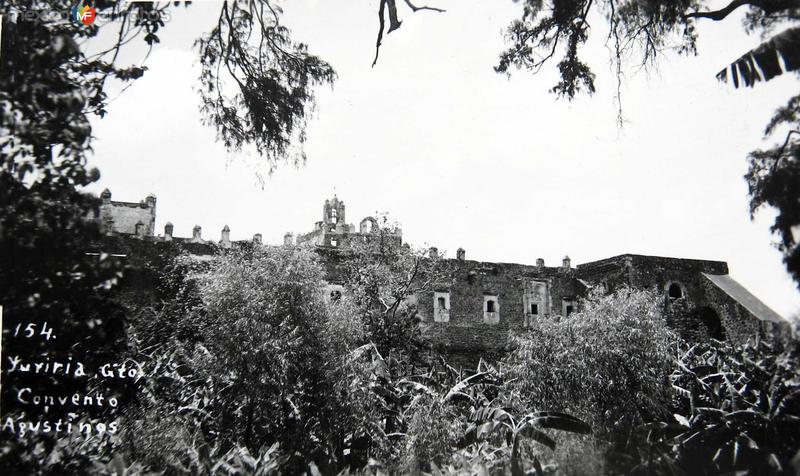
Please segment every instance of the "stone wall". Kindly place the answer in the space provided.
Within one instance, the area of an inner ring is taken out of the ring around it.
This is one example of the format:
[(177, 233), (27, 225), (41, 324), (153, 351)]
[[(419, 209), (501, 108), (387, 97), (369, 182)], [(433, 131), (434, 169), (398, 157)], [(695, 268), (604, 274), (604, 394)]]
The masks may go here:
[[(769, 330), (769, 323), (763, 323), (702, 274), (727, 274), (725, 262), (624, 255), (571, 268), (567, 259), (558, 267), (472, 261), (463, 259), (465, 253), (459, 253), (460, 259), (440, 260), (441, 277), (428, 292), (413, 297), (423, 332), (439, 350), (473, 360), (476, 355), (492, 356), (502, 351), (509, 333), (521, 333), (534, 320), (565, 316), (568, 306), (576, 312), (591, 285), (604, 285), (609, 292), (623, 285), (655, 289), (663, 295), (668, 323), (688, 339), (699, 340), (715, 337), (740, 342)], [(149, 236), (111, 235), (96, 250), (123, 256), (129, 266), (125, 285), (144, 302), (154, 295), (154, 271), (162, 268), (169, 258), (183, 251), (202, 257), (212, 255), (222, 248), (262, 245), (258, 234), (253, 241), (229, 242), (229, 229), (224, 229), (219, 243), (202, 239), (197, 226), (194, 238), (172, 238), (171, 232), (159, 237)], [(333, 286), (342, 284), (342, 264), (348, 254), (346, 249), (320, 245), (316, 250), (325, 269), (327, 281)], [(669, 297), (670, 284), (680, 290), (680, 297)], [(344, 289), (331, 286), (327, 293)]]
[[(427, 334), (433, 337), (435, 342), (443, 348), (457, 351), (497, 349), (503, 345), (509, 331), (521, 332), (530, 319), (542, 319), (563, 314), (563, 301), (573, 302), (586, 294), (587, 287), (577, 279), (575, 269), (530, 266), (515, 264), (456, 260), (441, 260), (444, 278), (436, 283), (433, 290), (416, 297), (419, 316)], [(447, 322), (436, 322), (437, 311), (443, 292), (448, 294)], [(545, 292), (534, 296), (531, 290), (539, 286)], [(494, 312), (488, 313), (487, 304), (489, 300), (495, 301), (493, 305)], [(531, 313), (530, 302), (538, 303), (535, 315)]]
[(579, 274), (581, 278), (594, 284), (604, 284), (608, 291), (612, 291), (617, 287), (624, 284), (636, 288), (648, 288), (666, 291), (670, 284), (677, 283), (686, 295), (688, 300), (695, 301), (702, 298), (704, 294), (702, 286), (702, 273), (717, 274), (728, 274), (728, 268), (726, 262), (660, 257), (627, 254), (611, 258), (584, 264), (578, 265)]
[[(781, 326), (774, 326), (755, 317), (748, 310), (711, 282), (703, 273), (714, 275), (728, 275), (727, 263), (718, 261), (698, 260), (632, 255), (624, 255), (578, 266), (580, 277), (590, 282), (605, 285), (609, 291), (623, 284), (636, 288), (648, 288), (656, 290), (664, 296), (665, 312), (670, 326), (677, 330), (684, 338), (695, 341), (711, 338), (722, 338), (740, 343), (757, 335), (763, 335)], [(677, 286), (680, 290), (680, 297), (670, 297), (670, 286)]]
[(155, 232), (156, 206), (156, 196), (150, 195), (139, 203), (111, 201), (111, 192), (106, 189), (101, 195), (102, 201), (99, 211), (98, 219), (102, 230), (107, 233), (129, 234), (143, 236), (153, 236)]

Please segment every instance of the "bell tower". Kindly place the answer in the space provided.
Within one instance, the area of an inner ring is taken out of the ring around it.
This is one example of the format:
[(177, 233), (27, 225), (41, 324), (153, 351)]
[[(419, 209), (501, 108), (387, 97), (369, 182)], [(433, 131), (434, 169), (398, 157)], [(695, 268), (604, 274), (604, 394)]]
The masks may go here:
[(344, 201), (339, 200), (335, 195), (333, 198), (325, 201), (323, 212), (323, 223), (330, 226), (331, 224), (334, 228), (339, 224), (346, 224), (345, 205)]

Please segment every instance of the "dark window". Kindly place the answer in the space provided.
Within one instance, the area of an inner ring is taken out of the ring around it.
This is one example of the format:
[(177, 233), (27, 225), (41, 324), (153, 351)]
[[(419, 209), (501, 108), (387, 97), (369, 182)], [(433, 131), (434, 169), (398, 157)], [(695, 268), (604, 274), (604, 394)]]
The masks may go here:
[(683, 297), (683, 292), (679, 284), (675, 283), (673, 283), (669, 286), (668, 290), (668, 294), (669, 298), (677, 299)]
[(573, 314), (574, 309), (573, 305), (567, 305), (566, 308), (566, 316), (569, 316), (572, 312)]
[(538, 305), (536, 304), (531, 304), (530, 313), (536, 315), (538, 314)]
[(439, 309), (446, 309), (446, 301), (444, 297), (439, 297), (438, 300), (438, 305)]
[(335, 302), (340, 300), (342, 295), (341, 291), (335, 290), (334, 290), (330, 292), (330, 298), (332, 302)]
[(492, 300), (488, 300), (486, 303), (486, 312), (495, 312), (495, 302)]
[(719, 315), (712, 309), (707, 307), (701, 309), (696, 313), (699, 320), (703, 325), (708, 336), (717, 340), (725, 340), (726, 338)]

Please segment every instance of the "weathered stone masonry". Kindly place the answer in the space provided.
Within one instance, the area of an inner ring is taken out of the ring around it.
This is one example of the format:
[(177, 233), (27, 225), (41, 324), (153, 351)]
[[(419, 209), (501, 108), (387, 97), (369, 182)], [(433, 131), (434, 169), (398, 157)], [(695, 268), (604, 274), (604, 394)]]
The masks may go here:
[[(663, 295), (668, 322), (685, 336), (692, 339), (718, 338), (740, 342), (756, 335), (776, 330), (784, 332), (789, 324), (730, 277), (725, 262), (648, 256), (628, 254), (574, 266), (566, 256), (559, 266), (545, 266), (544, 260), (538, 258), (535, 265), (484, 262), (467, 260), (465, 250), (459, 248), (454, 259), (442, 259), (443, 277), (431, 292), (413, 297), (424, 332), (441, 348), (454, 353), (491, 352), (502, 346), (509, 332), (521, 332), (533, 320), (566, 315), (579, 310), (580, 301), (592, 286), (603, 286), (609, 293), (620, 286), (655, 289)], [(230, 240), (230, 229), (225, 225), (218, 241), (203, 239), (201, 227), (194, 226), (192, 239), (172, 237), (172, 223), (165, 225), (164, 235), (154, 236), (156, 198), (151, 196), (139, 204), (110, 201), (110, 192), (105, 191), (100, 218), (109, 240), (103, 246), (127, 256), (134, 269), (182, 249), (198, 255), (211, 255), (217, 249), (244, 245)], [(355, 240), (367, 241), (380, 235), (396, 246), (402, 246), (402, 233), (400, 229), (382, 230), (375, 218), (367, 217), (360, 222), (358, 230), (346, 221), (346, 209), (343, 201), (335, 197), (323, 205), (323, 220), (316, 223), (312, 232), (296, 236), (286, 233), (283, 246), (306, 243), (314, 244), (327, 271), (330, 294), (343, 292), (337, 268), (349, 243)], [(261, 234), (246, 242), (248, 246), (262, 246)], [(148, 283), (138, 282), (135, 288), (146, 289)]]

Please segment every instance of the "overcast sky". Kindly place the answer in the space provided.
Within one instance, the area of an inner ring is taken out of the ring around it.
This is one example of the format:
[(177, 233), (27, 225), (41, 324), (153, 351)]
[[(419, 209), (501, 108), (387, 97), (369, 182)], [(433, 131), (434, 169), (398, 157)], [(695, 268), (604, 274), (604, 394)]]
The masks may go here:
[[(346, 202), (348, 222), (357, 223), (365, 216), (385, 211), (402, 224), (405, 240), (415, 245), (434, 245), (454, 256), (457, 247), (465, 247), (468, 259), (533, 264), (538, 256), (555, 266), (567, 253), (575, 264), (628, 253), (728, 261), (732, 276), (785, 317), (800, 312), (800, 295), (787, 274), (768, 230), (774, 215), (767, 210), (750, 222), (745, 174), (747, 152), (768, 145), (761, 133), (773, 110), (798, 90), (797, 76), (789, 75), (744, 91), (716, 82), (714, 73), (761, 41), (742, 32), (740, 17), (700, 24), (699, 57), (664, 55), (657, 71), (636, 73), (632, 63), (623, 86), (624, 129), (617, 128), (612, 75), (601, 22), (595, 21), (595, 40), (583, 54), (596, 72), (597, 94), (570, 103), (547, 92), (556, 81), (555, 62), (536, 76), (521, 71), (508, 78), (492, 71), (503, 45), (503, 30), (521, 7), (512, 1), (429, 0), (447, 13), (411, 12), (398, 2), (403, 26), (385, 39), (378, 65), (371, 69), (377, 25), (377, 1), (300, 0), (284, 2), (284, 23), (317, 54), (333, 65), (339, 76), (333, 88), (319, 89), (317, 113), (308, 125), (307, 162), (303, 168), (282, 167), (262, 184), (256, 178), (257, 165), (248, 156), (228, 154), (215, 140), (215, 131), (200, 124), (196, 89), (198, 73), (192, 41), (215, 22), (217, 3), (201, 3), (175, 10), (146, 64), (150, 71), (108, 106), (108, 116), (94, 123), (94, 163), (103, 174), (94, 191), (110, 188), (115, 200), (139, 201), (152, 192), (158, 197), (157, 229), (171, 220), (177, 236), (190, 236), (193, 225), (202, 225), (204, 238), (218, 240), (222, 226), (230, 225), (232, 239), (247, 239), (261, 232), (266, 242), (281, 243), (284, 232), (308, 232), (321, 217), (324, 200), (336, 194)], [(126, 59), (138, 61), (144, 48), (131, 49)]]

